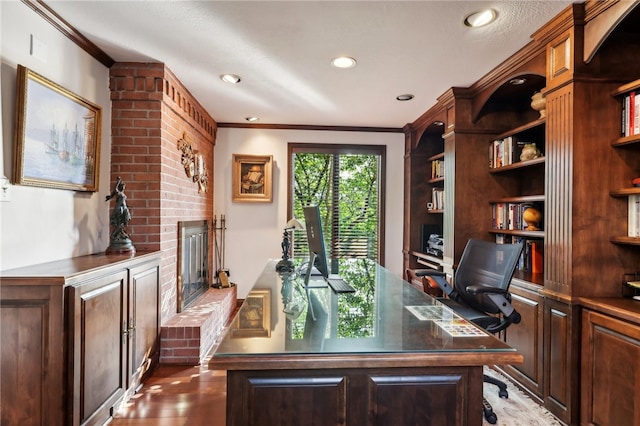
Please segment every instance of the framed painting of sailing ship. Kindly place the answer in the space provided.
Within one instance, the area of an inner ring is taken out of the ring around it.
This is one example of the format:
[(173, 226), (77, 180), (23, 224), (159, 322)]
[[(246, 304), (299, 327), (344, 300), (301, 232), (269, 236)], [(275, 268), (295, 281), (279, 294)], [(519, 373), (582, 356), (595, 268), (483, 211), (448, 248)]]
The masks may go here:
[(18, 64), (17, 75), (16, 118), (16, 151), (14, 157), (14, 183), (24, 185), (93, 192), (98, 190), (99, 163), (101, 124), (101, 108), (29, 69)]

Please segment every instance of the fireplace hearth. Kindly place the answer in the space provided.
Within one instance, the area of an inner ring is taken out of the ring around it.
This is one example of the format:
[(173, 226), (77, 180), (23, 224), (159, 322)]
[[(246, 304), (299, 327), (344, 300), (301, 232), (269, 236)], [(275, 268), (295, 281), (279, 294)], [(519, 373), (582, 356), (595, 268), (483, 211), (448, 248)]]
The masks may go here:
[(210, 281), (209, 260), (209, 223), (206, 219), (197, 221), (182, 221), (178, 222), (178, 254), (177, 277), (177, 312), (181, 312), (185, 309), (202, 294), (209, 288)]

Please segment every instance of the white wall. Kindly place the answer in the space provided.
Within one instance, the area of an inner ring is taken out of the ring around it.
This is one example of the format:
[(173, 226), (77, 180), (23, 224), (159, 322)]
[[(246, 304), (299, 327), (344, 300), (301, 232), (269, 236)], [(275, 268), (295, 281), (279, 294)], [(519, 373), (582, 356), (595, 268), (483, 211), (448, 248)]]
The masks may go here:
[[(1, 44), (0, 92), (2, 111), (1, 135), (0, 176), (12, 177), (13, 169), (12, 164), (14, 152), (14, 119), (17, 64), (21, 64), (93, 103), (102, 107), (102, 120), (99, 191), (94, 193), (11, 185), (11, 202), (0, 202), (0, 270), (104, 251), (109, 244), (109, 206), (104, 198), (110, 191), (109, 187), (111, 140), (110, 142), (111, 115), (109, 95), (108, 69), (81, 49), (19, 0), (1, 0), (0, 4)], [(47, 49), (46, 62), (30, 55), (30, 38), (31, 34), (45, 44)]]
[[(244, 298), (263, 269), (268, 258), (281, 258), (280, 245), (284, 226), (288, 220), (287, 213), (287, 143), (334, 143), (387, 145), (387, 153), (385, 266), (398, 275), (402, 274), (403, 194), (403, 173), (404, 135), (400, 133), (375, 133), (319, 131), (219, 128), (214, 153), (214, 201), (215, 213), (218, 219), (224, 214), (226, 219), (225, 258), (225, 267), (230, 270), (231, 281), (238, 285), (238, 298)], [(232, 168), (232, 154), (273, 155), (273, 203), (244, 203), (232, 202), (231, 184)]]

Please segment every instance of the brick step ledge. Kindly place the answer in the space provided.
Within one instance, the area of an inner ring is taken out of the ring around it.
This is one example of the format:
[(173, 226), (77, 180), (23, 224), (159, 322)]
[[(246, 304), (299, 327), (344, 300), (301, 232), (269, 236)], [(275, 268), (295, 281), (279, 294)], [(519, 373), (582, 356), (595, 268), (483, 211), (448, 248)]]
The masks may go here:
[(222, 331), (227, 325), (237, 305), (237, 286), (219, 289), (210, 288), (185, 310), (177, 314), (161, 327), (161, 343), (160, 364), (169, 364), (198, 365), (204, 361)]

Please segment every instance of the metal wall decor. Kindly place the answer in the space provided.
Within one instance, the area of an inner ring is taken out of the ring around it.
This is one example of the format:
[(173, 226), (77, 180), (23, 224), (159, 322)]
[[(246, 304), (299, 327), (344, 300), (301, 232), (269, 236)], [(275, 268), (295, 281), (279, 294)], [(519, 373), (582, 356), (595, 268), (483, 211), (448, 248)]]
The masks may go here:
[(191, 178), (193, 182), (197, 184), (199, 193), (207, 193), (208, 177), (203, 155), (198, 150), (194, 150), (190, 142), (188, 141), (186, 132), (184, 132), (182, 138), (177, 141), (177, 149), (182, 152), (181, 161), (186, 173), (187, 177)]

